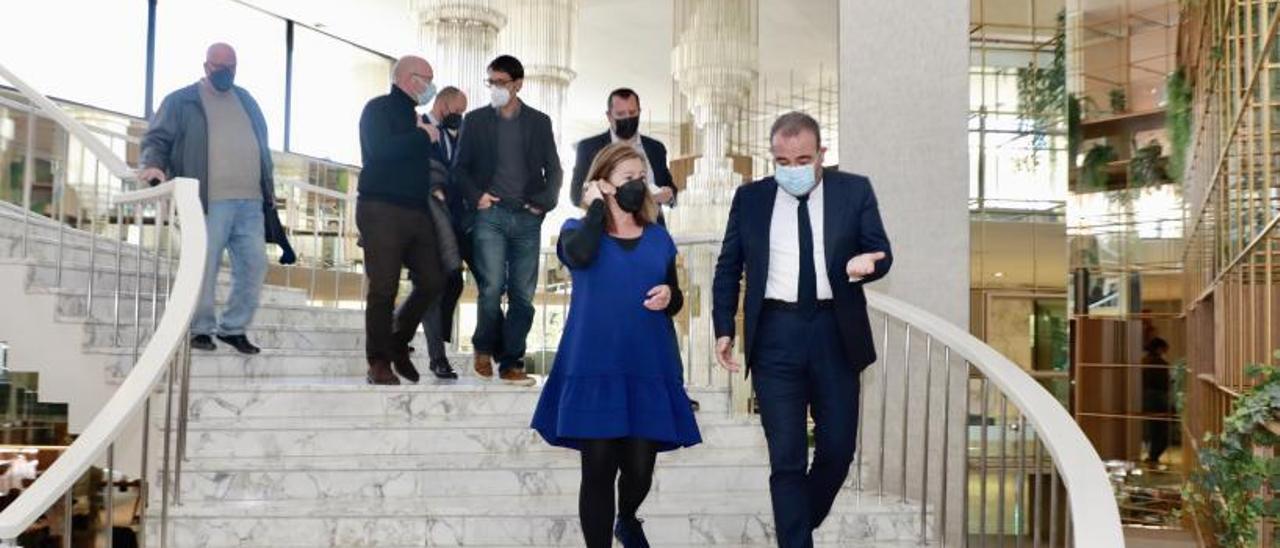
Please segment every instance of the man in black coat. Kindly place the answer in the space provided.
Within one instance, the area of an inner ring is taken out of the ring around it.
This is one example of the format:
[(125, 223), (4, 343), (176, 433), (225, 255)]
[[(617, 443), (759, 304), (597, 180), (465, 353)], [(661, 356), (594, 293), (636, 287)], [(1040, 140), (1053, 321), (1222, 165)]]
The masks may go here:
[[(630, 88), (618, 88), (608, 95), (606, 116), (610, 126), (609, 131), (581, 140), (577, 146), (577, 153), (571, 183), (571, 198), (574, 205), (580, 205), (586, 175), (596, 155), (609, 144), (623, 142), (630, 144), (645, 157), (649, 166), (646, 183), (659, 206), (674, 207), (677, 193), (667, 162), (667, 150), (661, 141), (639, 134), (639, 126), (641, 109), (638, 95)], [(660, 213), (659, 223), (666, 224)]]
[[(441, 137), (439, 129), (421, 119), (415, 108), (429, 103), (435, 96), (432, 65), (420, 57), (408, 56), (398, 60), (393, 70), (393, 85), (389, 93), (370, 100), (363, 110), (359, 125), (363, 168), (360, 174), (356, 218), (365, 257), (365, 269), (368, 280), (366, 311), (366, 354), (369, 365), (367, 379), (370, 384), (399, 384), (398, 374), (411, 382), (417, 382), (420, 376), (409, 358), (408, 346), (425, 312), (439, 296), (443, 288), (446, 270), (432, 210), (433, 189), (446, 183), (432, 177), (431, 163)], [(402, 265), (407, 267), (413, 287), (409, 296), (393, 314)]]
[[(860, 371), (876, 360), (863, 286), (888, 274), (893, 258), (870, 182), (866, 177), (823, 168), (819, 126), (811, 116), (793, 111), (777, 119), (771, 131), (771, 148), (777, 168), (774, 176), (740, 187), (734, 196), (713, 282), (713, 318), (719, 363), (731, 372), (740, 370), (732, 354), (742, 277), (746, 276), (743, 348), (757, 398), (771, 461), (770, 487), (778, 542), (781, 548), (812, 548), (812, 532), (824, 521), (848, 473), (856, 442)], [(814, 460), (808, 465), (808, 417), (814, 417)]]

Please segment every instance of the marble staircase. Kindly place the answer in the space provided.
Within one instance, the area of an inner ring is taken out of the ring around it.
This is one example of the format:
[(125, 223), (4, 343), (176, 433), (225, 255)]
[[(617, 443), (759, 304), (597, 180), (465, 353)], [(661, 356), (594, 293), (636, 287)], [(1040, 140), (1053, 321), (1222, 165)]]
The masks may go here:
[[(180, 482), (183, 501), (168, 508), (168, 545), (181, 548), (413, 546), (541, 547), (582, 545), (577, 516), (578, 454), (548, 446), (527, 426), (540, 389), (509, 386), (471, 376), (465, 356), (453, 357), (463, 376), (458, 381), (376, 388), (363, 384), (363, 312), (309, 306), (304, 292), (268, 286), (250, 337), (265, 348), (258, 356), (241, 356), (225, 345), (212, 352), (193, 352), (187, 459)], [(765, 442), (757, 420), (731, 413), (728, 391), (720, 388), (690, 388), (691, 396), (702, 404), (698, 417), (705, 442), (697, 447), (661, 455), (652, 491), (640, 513), (653, 546), (710, 546), (763, 547), (774, 545)], [(102, 366), (102, 381), (109, 386), (127, 375), (133, 359), (134, 326), (117, 331), (113, 322), (117, 303), (123, 317), (151, 317), (150, 277), (125, 277), (119, 301), (109, 291), (115, 287), (113, 244), (102, 240), (92, 274), (86, 256), (93, 242), (72, 230), (64, 234), (62, 283), (56, 283), (56, 232), (45, 223), (32, 227), (27, 257), (20, 256), (13, 217), (0, 210), (0, 267), (25, 269), (25, 292), (46, 296), (57, 323), (80, 332), (80, 353)], [(819, 546), (905, 547), (918, 545), (920, 507), (856, 490), (853, 477), (817, 537)], [(148, 545), (159, 546), (160, 522), (159, 486), (155, 486), (147, 521)], [(91, 299), (84, 289), (91, 275), (97, 288)], [(163, 427), (163, 413), (154, 413), (151, 426)]]

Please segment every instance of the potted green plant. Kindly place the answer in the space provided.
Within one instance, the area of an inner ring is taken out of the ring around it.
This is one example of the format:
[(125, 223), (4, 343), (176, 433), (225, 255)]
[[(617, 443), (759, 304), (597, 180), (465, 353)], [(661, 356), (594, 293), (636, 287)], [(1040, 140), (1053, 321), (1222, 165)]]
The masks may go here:
[(1161, 161), (1162, 147), (1158, 141), (1153, 140), (1146, 146), (1136, 149), (1128, 165), (1128, 185), (1132, 188), (1139, 188), (1164, 182), (1169, 180)]
[(1116, 151), (1111, 145), (1100, 143), (1093, 146), (1086, 152), (1079, 171), (1080, 176), (1079, 180), (1081, 189), (1085, 191), (1105, 190), (1107, 186), (1108, 176), (1106, 169), (1107, 164), (1117, 159)]
[(1127, 99), (1125, 89), (1117, 87), (1110, 90), (1109, 95), (1109, 102), (1111, 109), (1114, 114), (1119, 114), (1127, 112)]
[[(1265, 366), (1251, 366), (1246, 373), (1255, 383), (1234, 401), (1233, 411), (1224, 419), (1222, 433), (1206, 435), (1197, 453), (1199, 466), (1192, 474), (1182, 492), (1190, 510), (1210, 523), (1218, 546), (1225, 548), (1250, 548), (1259, 546), (1259, 526), (1265, 520), (1280, 520), (1280, 501), (1274, 494), (1280, 492), (1280, 458), (1275, 455), (1276, 448), (1280, 446), (1280, 436), (1275, 429), (1276, 422), (1280, 420), (1280, 368)], [(1280, 546), (1280, 541), (1273, 539), (1272, 546)]]

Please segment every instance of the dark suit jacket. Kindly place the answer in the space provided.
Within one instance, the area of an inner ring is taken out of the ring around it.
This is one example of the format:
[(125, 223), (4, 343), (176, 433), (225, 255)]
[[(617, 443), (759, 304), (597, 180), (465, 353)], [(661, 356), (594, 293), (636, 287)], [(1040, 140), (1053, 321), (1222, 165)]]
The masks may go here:
[[(591, 164), (597, 154), (604, 148), (613, 142), (609, 130), (604, 133), (584, 139), (578, 143), (576, 148), (577, 152), (571, 183), (571, 200), (576, 207), (580, 202), (583, 192), (583, 185)], [(661, 142), (642, 135), (641, 142), (648, 160), (652, 167), (655, 179), (654, 184), (659, 187), (666, 187), (676, 191), (671, 173), (667, 164), (667, 152), (665, 147)]]
[[(460, 134), (460, 141), (454, 164), (453, 176), (458, 187), (464, 194), (470, 208), (474, 208), (482, 195), (491, 187), (497, 164), (497, 110), (489, 105), (472, 111), (466, 115)], [(523, 203), (547, 212), (551, 211), (557, 204), (563, 176), (550, 117), (523, 102), (519, 119), (524, 137), (527, 165), (530, 175), (530, 182), (525, 191)]]
[[(869, 180), (863, 176), (828, 170), (823, 175), (824, 213), (823, 231), (828, 277), (833, 292), (834, 306), (846, 360), (859, 371), (876, 360), (863, 285), (883, 277), (892, 266), (892, 252), (880, 218), (876, 199)], [(734, 336), (741, 280), (744, 270), (746, 275), (744, 352), (748, 371), (752, 364), (753, 345), (763, 305), (767, 283), (770, 232), (776, 193), (780, 191), (775, 180), (770, 177), (738, 188), (734, 196), (713, 282), (713, 319), (716, 336)], [(853, 256), (876, 251), (884, 252), (887, 258), (877, 262), (875, 272), (859, 282), (849, 283), (845, 265)]]

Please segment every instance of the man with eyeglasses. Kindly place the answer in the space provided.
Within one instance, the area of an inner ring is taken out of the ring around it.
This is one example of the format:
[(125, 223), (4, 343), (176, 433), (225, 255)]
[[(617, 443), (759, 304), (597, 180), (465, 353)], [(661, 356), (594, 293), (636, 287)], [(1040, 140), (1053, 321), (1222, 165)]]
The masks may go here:
[[(499, 363), (499, 377), (508, 384), (533, 385), (524, 370), (525, 342), (535, 314), (532, 302), (537, 283), (542, 223), (547, 212), (556, 207), (563, 177), (550, 118), (517, 98), (523, 84), (524, 68), (518, 59), (504, 54), (493, 60), (487, 68), (490, 105), (470, 112), (464, 120), (454, 176), (467, 198), (467, 205), (475, 210), (472, 232), (472, 269), (479, 287), (477, 327), (473, 336), (475, 373), (484, 378), (493, 377), (493, 361)], [(508, 306), (505, 316), (501, 304), (505, 292)]]
[[(191, 326), (191, 347), (203, 351), (217, 350), (213, 336), (244, 354), (257, 354), (261, 350), (247, 338), (246, 329), (256, 312), (267, 269), (265, 243), (278, 243), (285, 252), (279, 262), (290, 265), (296, 258), (288, 243), (275, 209), (272, 155), (268, 147), (267, 124), (260, 108), (248, 91), (234, 84), (237, 62), (236, 51), (228, 44), (216, 43), (207, 48), (203, 80), (167, 95), (150, 123), (142, 143), (140, 180), (154, 184), (177, 176), (198, 179), (201, 199), (206, 214), (207, 250), (203, 287)], [(232, 284), (220, 319), (216, 309), (217, 278), (224, 252), (229, 252)]]
[[(458, 267), (457, 250), (441, 244), (432, 205), (434, 192), (447, 182), (432, 175), (431, 160), (437, 156), (437, 144), (442, 138), (441, 130), (421, 118), (415, 107), (429, 105), (436, 94), (431, 65), (419, 56), (407, 56), (398, 60), (393, 69), (393, 84), (389, 93), (368, 101), (360, 117), (359, 128), (363, 165), (359, 180), (356, 220), (364, 250), (366, 275), (368, 279), (366, 315), (366, 355), (369, 367), (366, 380), (371, 384), (399, 385), (399, 376), (414, 384), (421, 378), (409, 357), (409, 345), (424, 314), (441, 295), (446, 273)], [(407, 267), (413, 288), (398, 310), (394, 310), (402, 266)]]

